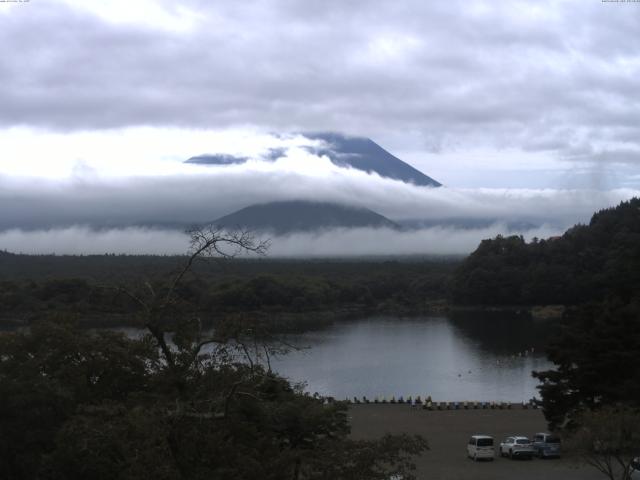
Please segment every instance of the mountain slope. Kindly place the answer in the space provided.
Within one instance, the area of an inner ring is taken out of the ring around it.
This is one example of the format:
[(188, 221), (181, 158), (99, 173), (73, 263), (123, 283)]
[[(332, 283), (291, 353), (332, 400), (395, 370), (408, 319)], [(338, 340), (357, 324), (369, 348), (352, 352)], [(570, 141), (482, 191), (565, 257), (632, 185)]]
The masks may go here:
[[(337, 133), (327, 132), (323, 133), (305, 133), (304, 136), (311, 140), (319, 140), (324, 144), (320, 147), (306, 147), (312, 154), (328, 156), (334, 164), (344, 167), (349, 167), (370, 173), (375, 173), (381, 176), (421, 186), (438, 187), (440, 183), (396, 157), (378, 145), (369, 138), (348, 136)], [(219, 165), (240, 164), (247, 161), (247, 157), (236, 156), (225, 154), (206, 154), (189, 158), (185, 163), (208, 165)], [(265, 157), (265, 160), (273, 161), (287, 153), (284, 149), (271, 149)]]
[(392, 228), (399, 228), (396, 224), (385, 217), (368, 209), (329, 203), (320, 203), (304, 201), (282, 201), (250, 206), (215, 220), (213, 223), (219, 227), (226, 228), (245, 228), (256, 231), (268, 231), (280, 234), (302, 231), (310, 231), (331, 228), (381, 227)]
[(328, 156), (336, 165), (347, 166), (371, 173), (376, 173), (383, 177), (390, 178), (417, 185), (434, 187), (441, 186), (441, 184), (390, 153), (368, 138), (347, 136), (336, 133), (327, 132), (323, 133), (306, 133), (306, 137), (315, 140), (322, 140), (327, 146), (323, 148), (309, 150), (316, 154)]

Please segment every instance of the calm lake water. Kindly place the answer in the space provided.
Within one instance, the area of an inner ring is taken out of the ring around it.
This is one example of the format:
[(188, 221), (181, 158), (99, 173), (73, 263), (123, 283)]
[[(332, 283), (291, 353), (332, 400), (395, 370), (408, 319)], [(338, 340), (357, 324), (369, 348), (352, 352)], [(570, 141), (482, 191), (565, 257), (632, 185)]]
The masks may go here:
[[(312, 332), (283, 336), (287, 343), (304, 348), (271, 358), (272, 369), (294, 382), (307, 382), (306, 390), (341, 399), (365, 396), (370, 399), (380, 396), (431, 396), (434, 401), (499, 401), (522, 402), (539, 395), (536, 389), (538, 382), (531, 375), (531, 370), (546, 370), (552, 366), (544, 357), (544, 349), (554, 322), (537, 321), (500, 312), (466, 312), (448, 316), (397, 317), (391, 316), (378, 316), (339, 322)], [(120, 330), (133, 337), (143, 334), (141, 330), (126, 328)]]
[(287, 336), (287, 341), (306, 348), (272, 360), (272, 368), (293, 381), (306, 381), (308, 391), (343, 399), (347, 397), (403, 396), (430, 395), (436, 401), (508, 401), (519, 402), (539, 395), (536, 389), (537, 381), (531, 375), (531, 370), (546, 370), (552, 366), (544, 357), (543, 349), (552, 324), (495, 314), (477, 314), (448, 317), (418, 317), (404, 318), (380, 316), (355, 321), (341, 322), (324, 329), (303, 334)]

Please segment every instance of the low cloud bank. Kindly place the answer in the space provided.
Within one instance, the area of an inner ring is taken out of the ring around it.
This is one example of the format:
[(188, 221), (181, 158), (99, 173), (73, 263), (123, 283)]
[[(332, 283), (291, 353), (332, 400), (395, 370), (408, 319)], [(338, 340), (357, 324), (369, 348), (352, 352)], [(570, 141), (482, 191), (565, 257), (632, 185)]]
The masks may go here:
[(336, 167), (326, 158), (298, 152), (296, 156), (283, 158), (273, 163), (256, 161), (241, 165), (216, 168), (198, 167), (193, 173), (164, 176), (111, 179), (99, 178), (74, 178), (63, 181), (54, 181), (0, 177), (0, 230), (65, 228), (74, 225), (90, 225), (96, 228), (121, 228), (133, 226), (153, 226), (179, 228), (192, 224), (207, 223), (251, 204), (294, 199), (340, 203), (369, 208), (395, 221), (412, 220), (481, 219), (496, 222), (525, 221), (565, 226), (588, 220), (593, 212), (640, 194), (635, 189), (597, 190), (550, 189), (468, 189), (419, 187), (356, 170)]
[(428, 254), (435, 255), (468, 254), (476, 248), (482, 239), (492, 238), (498, 235), (510, 235), (521, 233), (528, 239), (535, 237), (544, 238), (560, 233), (555, 227), (545, 226), (521, 232), (513, 232), (504, 224), (495, 224), (485, 228), (469, 229), (434, 227), (402, 232), (389, 229), (372, 229), (366, 228), (329, 230), (316, 233), (302, 233), (272, 238), (271, 255), (281, 257), (291, 256), (296, 257), (368, 256), (381, 255), (413, 255)]
[(639, 195), (640, 191), (632, 189), (600, 190), (556, 189), (469, 189), (420, 187), (354, 169), (337, 167), (326, 157), (313, 155), (301, 148), (290, 148), (284, 156), (275, 161), (250, 160), (244, 164), (219, 167), (187, 166), (181, 172), (163, 176), (105, 177), (84, 174), (63, 180), (0, 176), (0, 249), (28, 253), (88, 254), (117, 253), (178, 254), (187, 252), (188, 239), (181, 231), (192, 225), (209, 223), (223, 216), (250, 205), (281, 200), (301, 200), (338, 203), (368, 208), (394, 221), (423, 228), (403, 232), (363, 229), (334, 230), (310, 234), (306, 233), (274, 238), (271, 256), (308, 256), (469, 253), (481, 239), (514, 231), (514, 225), (527, 236), (543, 237), (559, 233), (576, 223), (587, 222), (594, 212)]
[(15, 253), (32, 254), (85, 255), (110, 253), (121, 254), (148, 254), (157, 255), (186, 253), (189, 246), (189, 237), (183, 232), (176, 230), (166, 230), (132, 227), (128, 228), (95, 230), (82, 226), (64, 228), (26, 231), (19, 229), (12, 229), (0, 233), (0, 249)]
[[(494, 237), (499, 234), (506, 235), (521, 233), (528, 239), (535, 237), (544, 238), (561, 233), (556, 227), (545, 226), (520, 232), (512, 232), (505, 224), (497, 223), (485, 228), (465, 229), (442, 227), (434, 227), (402, 232), (390, 229), (357, 228), (353, 229), (333, 229), (317, 232), (265, 237), (269, 239), (271, 245), (267, 257), (317, 257), (432, 254), (438, 255), (457, 254), (467, 254), (474, 250), (482, 239)], [(103, 254), (107, 253), (124, 254), (185, 254), (189, 246), (189, 237), (179, 230), (142, 228), (134, 227), (118, 229), (95, 230), (82, 226), (66, 228), (28, 231), (16, 229), (0, 232), (0, 248), (14, 253), (37, 254)]]

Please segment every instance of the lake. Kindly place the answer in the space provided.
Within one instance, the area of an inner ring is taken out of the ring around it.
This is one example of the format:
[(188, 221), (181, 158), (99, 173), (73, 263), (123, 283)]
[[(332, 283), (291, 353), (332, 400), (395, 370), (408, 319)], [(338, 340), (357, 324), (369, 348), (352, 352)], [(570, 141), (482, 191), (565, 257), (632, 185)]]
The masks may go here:
[[(531, 375), (531, 370), (547, 370), (553, 365), (544, 356), (544, 349), (554, 322), (533, 320), (526, 316), (502, 312), (479, 312), (475, 311), (438, 316), (403, 317), (391, 316), (372, 316), (354, 320), (342, 320), (320, 329), (305, 333), (284, 335), (283, 340), (302, 349), (271, 358), (272, 369), (294, 382), (306, 382), (306, 391), (340, 399), (366, 396), (372, 400), (377, 396), (419, 396), (423, 398), (430, 395), (434, 401), (498, 401), (521, 402), (539, 396), (535, 386), (539, 383)], [(143, 330), (124, 328), (119, 330), (133, 337), (141, 335)]]
[(308, 391), (333, 396), (340, 399), (367, 396), (370, 400), (377, 396), (431, 396), (434, 401), (503, 401), (520, 402), (539, 395), (536, 389), (537, 380), (531, 377), (531, 370), (544, 370), (552, 367), (543, 354), (551, 324), (520, 317), (495, 313), (468, 313), (449, 317), (401, 317), (379, 316), (337, 323), (321, 330), (286, 337), (287, 342), (308, 347), (271, 360), (273, 369), (293, 381), (306, 381)]

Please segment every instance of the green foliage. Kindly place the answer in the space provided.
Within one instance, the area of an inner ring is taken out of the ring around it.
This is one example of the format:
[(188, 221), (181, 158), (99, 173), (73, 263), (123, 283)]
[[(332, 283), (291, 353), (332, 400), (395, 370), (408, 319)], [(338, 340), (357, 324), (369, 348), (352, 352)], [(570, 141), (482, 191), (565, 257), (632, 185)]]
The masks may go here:
[(586, 305), (572, 310), (567, 314), (563, 325), (548, 348), (548, 357), (556, 366), (551, 370), (533, 374), (543, 382), (540, 388), (544, 413), (552, 429), (568, 424), (570, 428), (584, 410), (592, 410), (608, 405), (626, 405), (640, 409), (640, 371), (637, 367), (640, 357), (640, 298), (631, 303), (612, 302)]
[(258, 364), (239, 362), (237, 355), (226, 356), (235, 346), (223, 343), (207, 353), (201, 353), (192, 341), (194, 329), (187, 324), (175, 334), (181, 337), (173, 348), (173, 369), (165, 360), (150, 336), (135, 340), (113, 332), (92, 333), (68, 322), (35, 324), (29, 333), (0, 333), (0, 470), (6, 479), (217, 479), (342, 478), (346, 479), (387, 478), (391, 472), (400, 472), (411, 479), (411, 457), (427, 448), (423, 439), (410, 437), (386, 437), (378, 442), (355, 442), (348, 438), (347, 405), (310, 396)]
[(9, 478), (33, 478), (39, 467), (42, 454), (54, 448), (54, 435), (79, 405), (105, 401), (126, 402), (133, 395), (145, 392), (149, 387), (149, 368), (157, 363), (157, 354), (147, 341), (132, 342), (117, 334), (106, 332), (93, 335), (81, 335), (68, 323), (46, 323), (33, 326), (31, 333), (3, 333), (0, 337), (0, 471), (8, 472)]
[(499, 304), (508, 305), (557, 304), (575, 305), (594, 300), (601, 300), (614, 293), (624, 301), (628, 301), (640, 287), (640, 199), (635, 198), (614, 208), (603, 210), (593, 215), (588, 226), (579, 225), (570, 229), (561, 237), (527, 243), (519, 236), (504, 237), (499, 236), (492, 240), (484, 240), (456, 271), (451, 284), (451, 295), (454, 302), (459, 304), (494, 305)]
[(579, 455), (587, 463), (611, 480), (631, 480), (631, 464), (640, 451), (640, 410), (612, 405), (595, 410), (585, 410), (577, 420), (578, 427), (569, 432), (566, 436), (568, 451), (575, 455)]
[[(222, 263), (222, 269), (214, 269), (199, 263), (194, 264), (193, 272), (176, 286), (181, 310), (202, 318), (206, 324), (228, 314), (258, 312), (262, 315), (297, 314), (302, 318), (305, 314), (335, 311), (402, 309), (419, 310), (432, 301), (446, 298), (448, 279), (456, 263), (449, 261), (440, 262), (424, 260), (401, 262), (366, 261), (358, 262), (304, 261), (261, 261), (237, 260)], [(11, 278), (0, 282), (0, 324), (22, 323), (37, 318), (45, 318), (52, 312), (78, 316), (83, 325), (96, 327), (132, 325), (139, 306), (120, 290), (109, 287), (105, 274), (122, 268), (122, 285), (129, 287), (145, 281), (159, 294), (164, 293), (166, 272), (160, 273), (161, 267), (173, 269), (184, 261), (184, 257), (133, 257), (122, 256), (46, 257), (9, 255), (0, 259), (0, 277)], [(36, 272), (35, 267), (49, 264), (47, 275)], [(32, 275), (29, 280), (23, 278), (28, 272)]]

